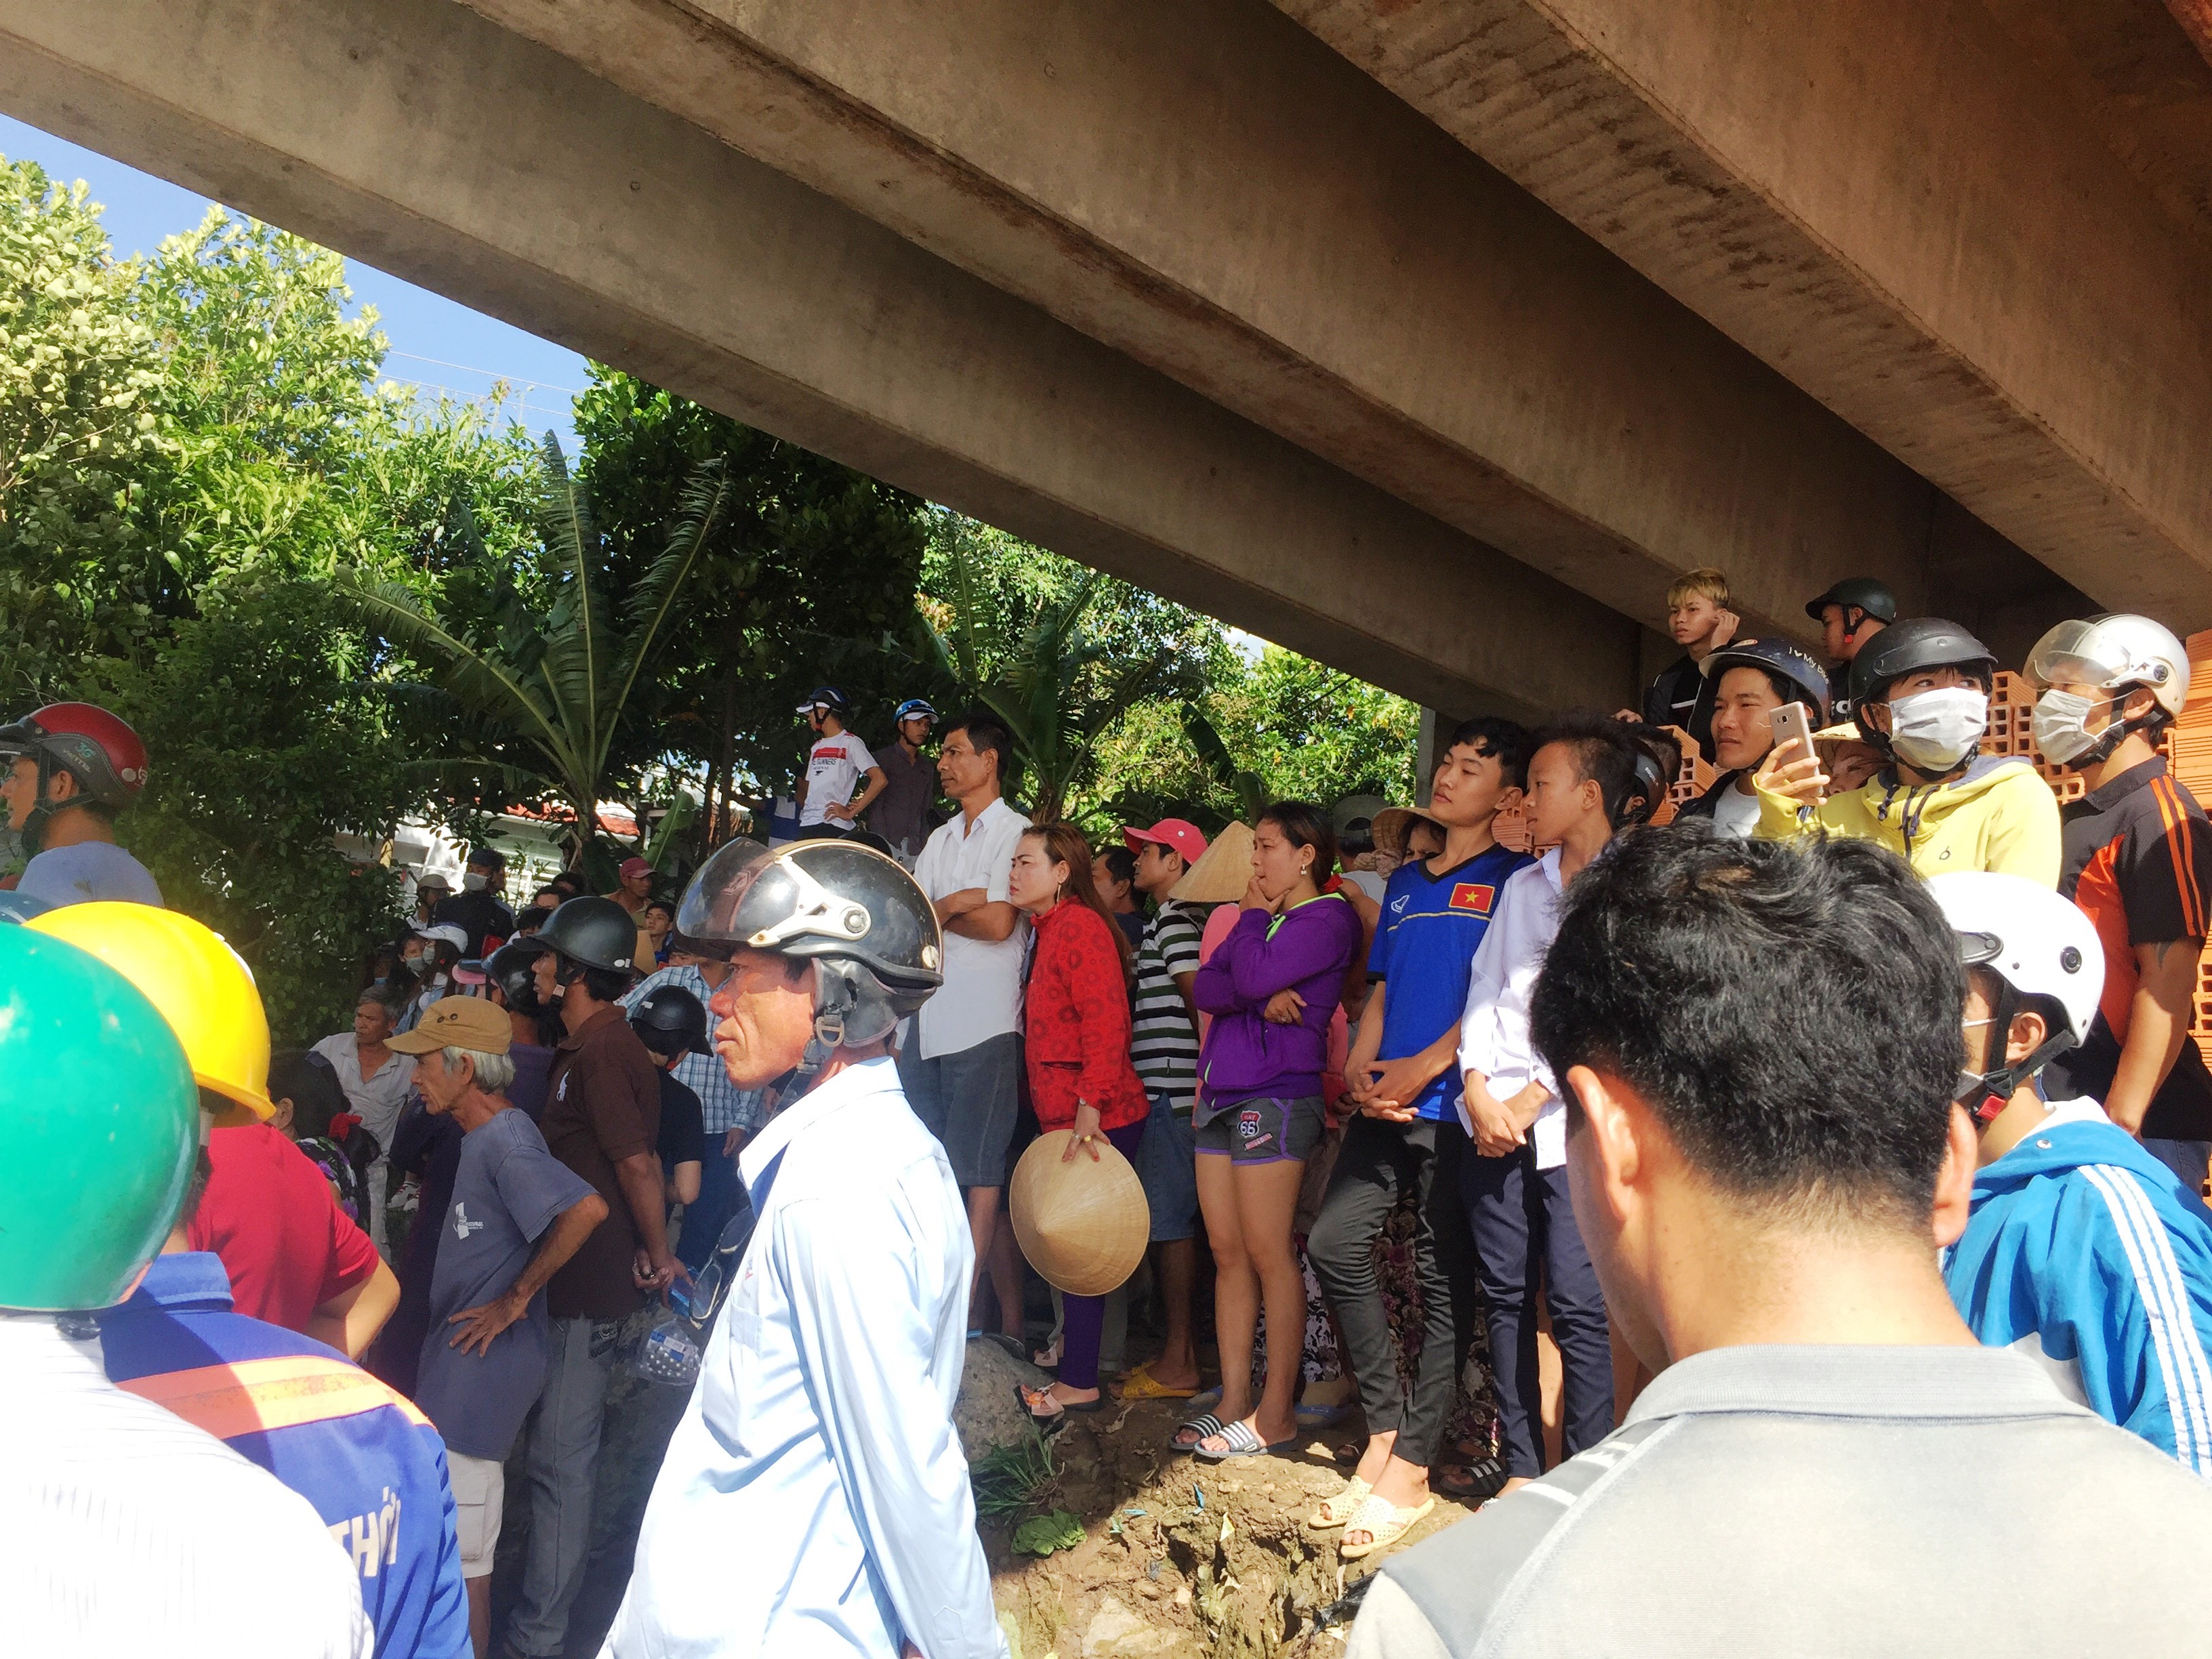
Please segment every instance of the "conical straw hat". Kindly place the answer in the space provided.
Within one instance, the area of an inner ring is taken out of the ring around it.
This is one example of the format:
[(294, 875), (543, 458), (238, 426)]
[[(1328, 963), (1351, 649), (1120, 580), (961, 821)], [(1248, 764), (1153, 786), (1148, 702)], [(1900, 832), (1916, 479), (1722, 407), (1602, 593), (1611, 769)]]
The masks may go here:
[[(1048, 1131), (1029, 1147), (1016, 1166), (1009, 1188), (1009, 1210), (1017, 1240), (1027, 1261), (1052, 1286), (1067, 1294), (1103, 1297), (1126, 1283), (1145, 1255), (1149, 1237), (1149, 1207), (1139, 1177), (1130, 1162), (1101, 1135), (1063, 1162), (1072, 1130)], [(1088, 1153), (1094, 1147), (1100, 1155), (1095, 1163)]]
[(1200, 903), (1235, 902), (1243, 898), (1253, 876), (1254, 830), (1242, 823), (1232, 822), (1213, 838), (1204, 853), (1169, 892), (1172, 900)]
[(1435, 826), (1435, 820), (1417, 809), (1390, 805), (1376, 813), (1371, 822), (1370, 836), (1377, 849), (1390, 856), (1403, 859), (1407, 854), (1407, 844), (1413, 825), (1418, 822), (1426, 822)]

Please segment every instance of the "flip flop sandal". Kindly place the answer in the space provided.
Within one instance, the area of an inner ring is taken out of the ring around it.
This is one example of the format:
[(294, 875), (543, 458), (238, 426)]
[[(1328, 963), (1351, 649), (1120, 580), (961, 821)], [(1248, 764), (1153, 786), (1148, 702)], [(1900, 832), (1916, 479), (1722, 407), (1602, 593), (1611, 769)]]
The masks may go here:
[(1187, 1400), (1194, 1397), (1197, 1389), (1171, 1388), (1157, 1381), (1151, 1374), (1147, 1367), (1141, 1364), (1130, 1372), (1121, 1386), (1120, 1397), (1125, 1401), (1139, 1400)]
[(1301, 1430), (1309, 1431), (1334, 1426), (1346, 1419), (1352, 1410), (1350, 1404), (1327, 1406), (1299, 1404), (1296, 1408), (1297, 1423)]
[(1346, 1525), (1346, 1534), (1355, 1531), (1367, 1533), (1370, 1540), (1363, 1544), (1340, 1543), (1340, 1556), (1346, 1560), (1359, 1560), (1396, 1545), (1409, 1529), (1434, 1510), (1436, 1499), (1432, 1494), (1416, 1508), (1402, 1509), (1371, 1493)]
[(1467, 1466), (1441, 1465), (1431, 1473), (1431, 1486), (1434, 1490), (1454, 1501), (1467, 1504), (1479, 1504), (1496, 1496), (1504, 1485), (1509, 1475), (1501, 1461), (1494, 1457), (1480, 1457)]
[(1192, 1449), (1194, 1455), (1204, 1461), (1218, 1462), (1237, 1457), (1276, 1455), (1295, 1445), (1297, 1437), (1294, 1435), (1273, 1443), (1263, 1443), (1251, 1427), (1241, 1419), (1226, 1425), (1219, 1434), (1227, 1443), (1224, 1449), (1218, 1451), (1207, 1449), (1201, 1443)]
[[(1224, 1432), (1226, 1426), (1213, 1414), (1208, 1413), (1187, 1420), (1173, 1432), (1167, 1444), (1171, 1452), (1187, 1454), (1194, 1452), (1198, 1443), (1209, 1437)], [(1182, 1443), (1182, 1437), (1188, 1434), (1193, 1437), (1188, 1443)]]
[(1029, 1355), (1024, 1345), (1018, 1340), (1003, 1333), (980, 1330), (969, 1333), (967, 1340), (971, 1342), (979, 1340), (989, 1343), (1000, 1348), (1018, 1361), (1029, 1364)]
[(1055, 1370), (1060, 1367), (1062, 1358), (1061, 1346), (1054, 1341), (1042, 1348), (1030, 1352), (1026, 1357), (1029, 1362), (1042, 1370)]
[[(1033, 1421), (1040, 1426), (1057, 1422), (1070, 1414), (1094, 1413), (1103, 1409), (1107, 1402), (1103, 1392), (1097, 1400), (1072, 1402), (1059, 1401), (1051, 1395), (1049, 1387), (1034, 1389), (1018, 1382), (1015, 1386), (1016, 1395)], [(1036, 1408), (1041, 1405), (1049, 1405), (1053, 1409), (1042, 1412)]]
[(1369, 1483), (1356, 1475), (1350, 1478), (1342, 1488), (1322, 1501), (1307, 1517), (1306, 1526), (1316, 1530), (1328, 1530), (1344, 1527), (1358, 1510), (1372, 1490)]

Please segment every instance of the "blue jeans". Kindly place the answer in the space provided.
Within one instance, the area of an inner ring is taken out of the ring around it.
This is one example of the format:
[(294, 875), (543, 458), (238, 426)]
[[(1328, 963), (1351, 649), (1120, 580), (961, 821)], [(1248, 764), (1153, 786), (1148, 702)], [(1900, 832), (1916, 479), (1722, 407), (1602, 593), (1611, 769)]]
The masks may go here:
[(1176, 1114), (1166, 1094), (1151, 1093), (1150, 1111), (1134, 1162), (1150, 1209), (1150, 1243), (1189, 1240), (1194, 1237), (1200, 1208), (1195, 1176), (1195, 1143), (1190, 1113)]

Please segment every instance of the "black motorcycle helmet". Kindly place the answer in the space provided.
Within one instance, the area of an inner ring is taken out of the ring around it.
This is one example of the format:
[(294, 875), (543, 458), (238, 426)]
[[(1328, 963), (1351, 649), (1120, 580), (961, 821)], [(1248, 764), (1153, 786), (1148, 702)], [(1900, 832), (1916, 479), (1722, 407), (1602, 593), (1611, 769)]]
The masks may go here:
[(1819, 623), (1827, 605), (1836, 605), (1844, 609), (1847, 623), (1853, 609), (1886, 623), (1895, 623), (1898, 606), (1893, 594), (1884, 584), (1869, 577), (1843, 579), (1806, 605), (1807, 616)]
[(538, 942), (575, 965), (624, 973), (632, 970), (639, 925), (629, 911), (612, 900), (600, 896), (582, 896), (563, 902), (534, 938)]
[(775, 852), (742, 838), (720, 848), (696, 873), (678, 908), (676, 931), (712, 954), (728, 955), (741, 947), (814, 961), (817, 967), (816, 1035), (799, 1070), (817, 1071), (839, 1045), (880, 1042), (942, 984), (943, 937), (933, 907), (912, 877), (892, 859), (848, 840), (795, 842)]
[(508, 1011), (531, 1018), (542, 1018), (551, 1011), (538, 999), (534, 971), (535, 961), (549, 953), (549, 947), (535, 936), (515, 939), (493, 953), (483, 963), (488, 981), (499, 988)]
[(1997, 665), (1994, 655), (1981, 641), (1960, 625), (1941, 618), (1920, 617), (1888, 627), (1868, 643), (1852, 661), (1847, 693), (1854, 710), (1881, 699), (1890, 684), (1908, 672), (1952, 665), (1977, 675), (1985, 693), (1991, 688)]
[(649, 1050), (663, 1056), (712, 1053), (708, 1039), (708, 1022), (707, 1008), (693, 993), (678, 985), (662, 985), (648, 992), (631, 1008), (629, 1025)]
[(1814, 726), (1826, 726), (1829, 717), (1827, 675), (1814, 658), (1796, 645), (1781, 638), (1765, 637), (1737, 641), (1709, 653), (1701, 665), (1703, 679), (1691, 717), (1690, 730), (1709, 731), (1722, 678), (1729, 668), (1746, 666), (1759, 667), (1793, 688), (1794, 700), (1804, 702), (1815, 716)]

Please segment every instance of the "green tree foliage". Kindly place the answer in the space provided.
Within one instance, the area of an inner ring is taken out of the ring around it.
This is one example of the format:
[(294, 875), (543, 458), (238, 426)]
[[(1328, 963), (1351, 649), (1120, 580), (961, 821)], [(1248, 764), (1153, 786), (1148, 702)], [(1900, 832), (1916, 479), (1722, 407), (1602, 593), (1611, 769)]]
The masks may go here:
[(888, 742), (890, 708), (908, 696), (927, 695), (913, 644), (915, 587), (926, 539), (917, 498), (619, 372), (594, 367), (592, 385), (576, 402), (576, 427), (586, 450), (578, 472), (590, 492), (617, 584), (635, 580), (660, 551), (688, 481), (707, 462), (720, 464), (732, 491), (642, 704), (643, 720), (617, 757), (633, 775), (658, 759), (750, 789), (787, 792), (795, 782), (811, 738), (794, 712), (799, 700), (819, 684), (837, 684), (851, 699), (864, 740)]
[[(557, 796), (571, 811), (572, 845), (580, 851), (594, 832), (598, 802), (607, 791), (617, 737), (640, 722), (635, 702), (680, 615), (734, 492), (720, 458), (702, 461), (676, 507), (663, 547), (626, 590), (618, 621), (611, 592), (610, 557), (582, 487), (571, 477), (556, 441), (549, 434), (544, 442), (540, 552), (535, 571), (538, 603), (518, 581), (514, 564), (491, 554), (465, 520), (457, 534), (465, 561), (446, 585), (453, 605), (428, 604), (401, 581), (370, 582), (341, 572), (338, 590), (377, 632), (427, 665), (431, 705), (459, 741), (447, 765), (453, 773), (495, 772), (508, 793), (527, 798)], [(486, 619), (472, 626), (470, 611)]]

